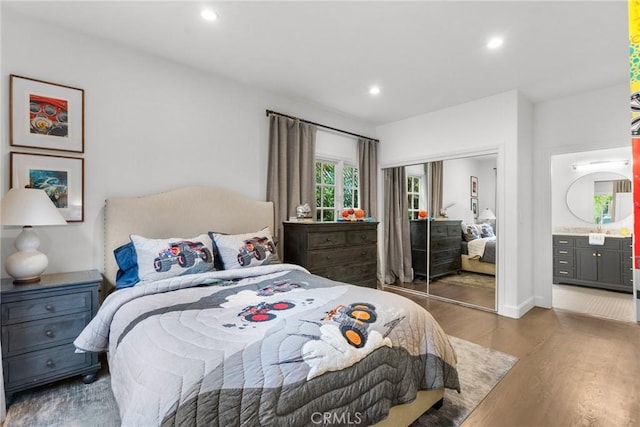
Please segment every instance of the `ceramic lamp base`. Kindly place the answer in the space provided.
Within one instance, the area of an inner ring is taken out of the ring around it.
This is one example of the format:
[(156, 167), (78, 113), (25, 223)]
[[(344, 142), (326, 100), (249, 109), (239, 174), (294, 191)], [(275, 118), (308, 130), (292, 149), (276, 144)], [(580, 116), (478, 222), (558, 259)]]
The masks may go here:
[(14, 283), (18, 284), (29, 283), (34, 283), (40, 281), (40, 276), (44, 271), (48, 265), (48, 259), (46, 255), (38, 251), (39, 239), (31, 227), (25, 227), (16, 240), (15, 245), (19, 251), (6, 258), (5, 263), (5, 269), (8, 275), (14, 278)]

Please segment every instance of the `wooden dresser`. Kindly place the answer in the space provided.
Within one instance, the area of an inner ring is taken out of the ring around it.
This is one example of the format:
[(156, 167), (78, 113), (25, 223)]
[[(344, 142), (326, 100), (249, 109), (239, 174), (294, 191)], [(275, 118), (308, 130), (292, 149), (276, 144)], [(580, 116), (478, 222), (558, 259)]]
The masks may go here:
[(14, 285), (12, 278), (2, 279), (1, 288), (1, 320), (2, 358), (5, 392), (9, 402), (15, 392), (76, 375), (83, 375), (83, 380), (87, 383), (94, 381), (100, 366), (97, 353), (75, 353), (74, 340), (94, 316), (97, 310), (98, 288), (103, 279), (97, 270), (67, 273), (43, 275), (39, 283)]
[(606, 237), (604, 245), (590, 245), (588, 236), (572, 235), (553, 235), (553, 283), (577, 285), (629, 293), (633, 293), (632, 238)]
[(415, 220), (410, 222), (411, 245), (414, 274), (423, 276), (428, 274), (430, 280), (447, 274), (458, 273), (461, 269), (461, 220), (439, 220), (433, 221)]
[(316, 222), (312, 223), (294, 222), (284, 222), (284, 262), (301, 265), (314, 274), (338, 281), (373, 288), (377, 288), (377, 222)]

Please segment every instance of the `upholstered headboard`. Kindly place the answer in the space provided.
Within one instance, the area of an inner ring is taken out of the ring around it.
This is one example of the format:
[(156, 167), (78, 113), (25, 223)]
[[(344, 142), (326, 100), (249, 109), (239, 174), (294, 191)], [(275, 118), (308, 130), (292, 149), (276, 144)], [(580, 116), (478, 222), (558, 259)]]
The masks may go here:
[(232, 234), (248, 233), (259, 230), (267, 226), (274, 230), (273, 203), (253, 200), (237, 193), (217, 187), (186, 187), (162, 193), (139, 197), (123, 197), (107, 199), (105, 209), (105, 260), (104, 273), (109, 286), (114, 286), (117, 269), (113, 250), (129, 241), (129, 235), (136, 234), (150, 238), (191, 237), (211, 231)]

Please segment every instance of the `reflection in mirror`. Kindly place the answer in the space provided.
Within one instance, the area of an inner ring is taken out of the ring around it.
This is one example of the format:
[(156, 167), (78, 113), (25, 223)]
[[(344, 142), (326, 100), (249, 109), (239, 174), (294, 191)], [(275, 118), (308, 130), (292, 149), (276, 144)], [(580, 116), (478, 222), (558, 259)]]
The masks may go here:
[(597, 172), (582, 176), (574, 181), (567, 190), (566, 199), (567, 205), (572, 214), (583, 221), (593, 224), (607, 224), (621, 221), (631, 215), (633, 206), (631, 188), (631, 181), (621, 174), (609, 172)]
[[(410, 241), (412, 281), (410, 276), (404, 283), (394, 283), (389, 285), (492, 311), (496, 311), (496, 254), (496, 238), (493, 234), (496, 224), (496, 182), (497, 154), (464, 157), (404, 166), (407, 212), (402, 216), (409, 221), (409, 233), (406, 239)], [(476, 235), (463, 233), (470, 227), (476, 231)], [(390, 184), (385, 179), (385, 186), (390, 185), (397, 189), (399, 183)], [(388, 212), (384, 215), (396, 215), (400, 212)], [(385, 188), (385, 194), (390, 194), (391, 188)], [(405, 240), (398, 237), (387, 236), (386, 238)], [(393, 265), (397, 264), (400, 260), (393, 260)]]

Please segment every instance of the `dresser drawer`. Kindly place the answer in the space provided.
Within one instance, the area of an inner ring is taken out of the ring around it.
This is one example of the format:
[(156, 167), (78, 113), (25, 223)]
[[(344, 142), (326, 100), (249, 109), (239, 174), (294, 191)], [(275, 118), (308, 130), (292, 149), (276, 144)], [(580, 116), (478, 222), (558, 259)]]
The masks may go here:
[(459, 249), (445, 249), (447, 250), (431, 251), (430, 258), (432, 263), (438, 263), (447, 262), (451, 260), (457, 260), (455, 259), (461, 260), (461, 255)]
[(11, 325), (2, 326), (2, 350), (3, 356), (10, 356), (30, 351), (42, 349), (72, 341), (78, 336), (85, 326), (89, 323), (91, 316), (91, 312), (85, 312)]
[(432, 253), (437, 251), (450, 250), (456, 250), (460, 255), (461, 251), (461, 239), (459, 236), (454, 238), (449, 237), (436, 240), (432, 238), (431, 242), (430, 249)]
[(347, 241), (347, 233), (344, 231), (333, 231), (331, 232), (324, 232), (320, 233), (316, 232), (310, 233), (308, 235), (308, 249), (310, 250), (321, 249), (346, 245)]
[(329, 267), (319, 268), (314, 270), (310, 270), (312, 273), (332, 280), (349, 283), (353, 283), (363, 281), (373, 281), (375, 284), (376, 276), (376, 264), (375, 259), (372, 263), (352, 265), (333, 266)]
[(308, 252), (308, 262), (306, 267), (310, 270), (319, 267), (325, 266), (352, 265), (369, 261), (376, 262), (377, 258), (377, 246), (371, 245), (369, 246), (361, 246), (347, 247), (314, 251)]
[(52, 317), (67, 314), (91, 310), (92, 292), (88, 290), (83, 292), (70, 293), (66, 294), (57, 294), (53, 296), (35, 298), (12, 302), (7, 302), (2, 304), (2, 325), (30, 320)]
[(377, 232), (374, 228), (370, 230), (355, 230), (347, 232), (347, 244), (352, 245), (356, 245), (365, 244), (367, 245), (372, 244), (376, 244), (377, 240)]
[(91, 353), (76, 353), (72, 343), (66, 345), (54, 347), (49, 349), (34, 352), (17, 357), (11, 357), (3, 358), (3, 363), (6, 387), (12, 387), (24, 384), (39, 382), (48, 378), (67, 374), (72, 371), (79, 370), (92, 365)]

